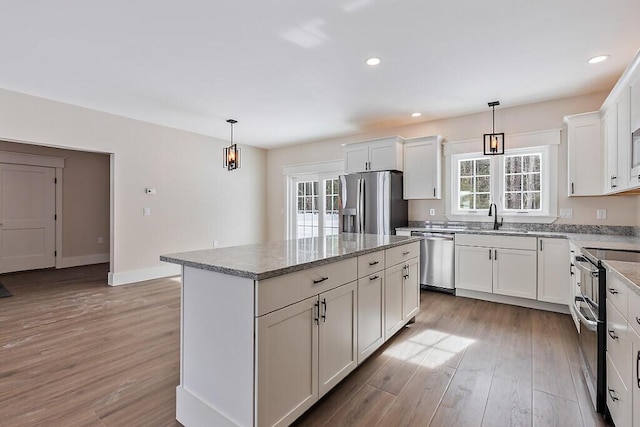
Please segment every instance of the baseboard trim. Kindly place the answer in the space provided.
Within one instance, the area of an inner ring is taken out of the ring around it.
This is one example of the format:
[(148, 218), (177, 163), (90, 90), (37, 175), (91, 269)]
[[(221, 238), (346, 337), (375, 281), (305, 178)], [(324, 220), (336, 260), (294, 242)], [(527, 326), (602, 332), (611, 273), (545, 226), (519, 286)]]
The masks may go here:
[(176, 420), (186, 426), (207, 426), (236, 427), (238, 424), (232, 421), (212, 407), (206, 403), (200, 398), (182, 386), (176, 387)]
[(529, 308), (554, 312), (566, 314), (570, 314), (568, 305), (557, 304), (535, 300), (531, 300), (523, 298), (500, 295), (463, 289), (456, 289), (456, 296), (483, 300), (500, 303), (519, 306)]
[(61, 257), (58, 261), (56, 268), (66, 268), (87, 265), (106, 263), (110, 261), (110, 253), (104, 253), (102, 254), (95, 254), (82, 256), (68, 257)]
[(181, 265), (165, 265), (151, 268), (134, 270), (112, 273), (114, 272), (109, 272), (108, 277), (108, 284), (111, 286), (116, 286), (140, 282), (155, 279), (169, 277), (179, 275), (181, 274)]

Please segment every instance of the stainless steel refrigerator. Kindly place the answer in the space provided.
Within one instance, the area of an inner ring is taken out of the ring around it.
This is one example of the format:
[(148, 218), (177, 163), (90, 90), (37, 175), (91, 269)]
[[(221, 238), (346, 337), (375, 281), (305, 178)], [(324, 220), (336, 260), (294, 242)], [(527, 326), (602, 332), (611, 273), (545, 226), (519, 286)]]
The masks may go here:
[(403, 177), (402, 172), (392, 171), (382, 171), (380, 172), (366, 172), (339, 176), (339, 205), (340, 209), (339, 216), (339, 225), (341, 232), (376, 234), (396, 234), (395, 228), (408, 225), (408, 202), (403, 199)]

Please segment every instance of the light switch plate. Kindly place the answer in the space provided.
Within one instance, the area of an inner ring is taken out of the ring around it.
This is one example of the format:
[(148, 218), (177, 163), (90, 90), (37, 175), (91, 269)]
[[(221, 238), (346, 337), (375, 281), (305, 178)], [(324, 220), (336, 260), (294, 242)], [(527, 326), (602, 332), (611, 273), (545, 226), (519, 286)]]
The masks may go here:
[(144, 207), (143, 210), (143, 215), (146, 216), (150, 215), (151, 214), (151, 210), (150, 207)]
[(429, 210), (430, 217), (431, 216), (435, 216), (436, 213), (435, 208), (434, 210), (433, 208)]
[(606, 220), (607, 218), (607, 210), (605, 209), (597, 209), (597, 219), (602, 220)]
[(564, 209), (560, 209), (560, 217), (563, 218), (573, 218), (573, 209), (571, 208), (566, 208)]

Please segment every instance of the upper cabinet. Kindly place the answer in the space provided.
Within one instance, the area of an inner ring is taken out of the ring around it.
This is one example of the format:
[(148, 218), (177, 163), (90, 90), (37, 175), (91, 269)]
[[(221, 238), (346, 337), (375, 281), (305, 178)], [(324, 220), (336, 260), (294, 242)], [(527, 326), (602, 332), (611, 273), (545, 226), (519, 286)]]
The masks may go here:
[(627, 134), (629, 146), (628, 155), (628, 164), (630, 164), (628, 182), (630, 187), (640, 187), (640, 136), (636, 135), (633, 139), (630, 134), (640, 130), (640, 71), (632, 83), (629, 90), (630, 94), (630, 128)]
[(368, 141), (349, 144), (344, 146), (345, 164), (345, 174), (370, 171), (394, 170), (403, 171), (403, 138), (397, 137), (384, 138)]
[(430, 136), (428, 137), (415, 138), (406, 140), (404, 144), (404, 164), (403, 195), (404, 199), (441, 199), (441, 150), (442, 138), (439, 136)]
[(618, 150), (617, 127), (618, 129), (617, 116), (617, 106), (613, 106), (607, 111), (605, 111), (601, 121), (601, 132), (604, 143), (606, 156), (607, 160), (604, 184), (604, 192), (607, 193), (613, 191), (615, 191), (619, 184)]
[(630, 166), (631, 144), (630, 115), (630, 88), (625, 88), (616, 103), (617, 117), (617, 127), (616, 131), (617, 149), (617, 168), (616, 191), (625, 190), (633, 185), (629, 182), (631, 168)]
[(601, 132), (601, 121), (599, 112), (593, 112), (564, 117), (567, 125), (568, 145), (568, 196), (597, 196), (603, 193), (603, 186), (604, 169), (603, 160), (604, 156)]

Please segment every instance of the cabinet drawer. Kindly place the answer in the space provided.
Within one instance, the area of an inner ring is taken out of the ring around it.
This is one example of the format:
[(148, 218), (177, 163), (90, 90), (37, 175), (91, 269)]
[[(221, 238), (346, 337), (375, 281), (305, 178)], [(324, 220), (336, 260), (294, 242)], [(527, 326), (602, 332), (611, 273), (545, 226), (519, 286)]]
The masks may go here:
[(631, 369), (631, 343), (626, 320), (611, 303), (607, 300), (607, 318), (606, 327), (607, 353), (616, 367), (621, 376), (626, 388), (630, 389)]
[(457, 245), (477, 246), (510, 249), (537, 250), (537, 238), (533, 237), (510, 236), (498, 235), (492, 235), (488, 234), (484, 235), (464, 234), (457, 233), (455, 239)]
[(628, 291), (628, 307), (627, 318), (628, 322), (638, 335), (640, 335), (640, 295), (639, 295), (632, 291)]
[(614, 274), (607, 272), (606, 285), (607, 290), (606, 295), (607, 302), (611, 302), (615, 306), (625, 319), (627, 319), (628, 291), (628, 287), (617, 278)]
[(607, 355), (607, 375), (606, 396), (607, 404), (613, 420), (616, 426), (626, 426), (630, 425), (631, 417), (631, 394), (624, 385), (609, 355)]
[(361, 278), (382, 270), (385, 268), (385, 250), (379, 251), (360, 256), (358, 258), (358, 278)]
[(409, 244), (408, 244), (391, 248), (385, 250), (385, 266), (389, 267), (419, 256), (420, 254), (420, 242), (414, 242)]
[(302, 300), (329, 290), (357, 279), (357, 258), (349, 258), (349, 259), (296, 272), (256, 282), (255, 293), (257, 302), (256, 307), (256, 315), (260, 316)]

